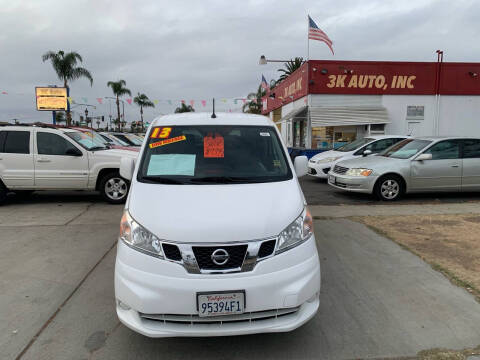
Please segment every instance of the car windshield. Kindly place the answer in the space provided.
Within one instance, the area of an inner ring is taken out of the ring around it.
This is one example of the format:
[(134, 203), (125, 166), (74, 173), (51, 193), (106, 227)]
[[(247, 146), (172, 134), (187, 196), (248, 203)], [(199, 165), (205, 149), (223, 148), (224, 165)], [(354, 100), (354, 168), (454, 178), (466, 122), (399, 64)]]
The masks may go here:
[(131, 136), (128, 134), (114, 134), (113, 136), (125, 142), (129, 145), (134, 146), (140, 146), (142, 145), (142, 141), (133, 136)]
[(430, 144), (433, 141), (426, 140), (422, 140), (406, 139), (385, 150), (385, 151), (379, 154), (379, 156), (389, 157), (393, 158), (402, 159), (407, 159), (415, 155), (420, 151)]
[(343, 152), (349, 152), (357, 150), (357, 149), (366, 144), (375, 140), (372, 138), (361, 138), (349, 143), (342, 146), (336, 149), (333, 150)]
[(138, 181), (170, 184), (228, 184), (269, 182), (282, 181), (292, 179), (292, 174), (280, 141), (274, 128), (269, 126), (205, 126), (193, 125), (191, 126), (180, 126), (158, 127), (153, 128), (148, 136), (146, 146), (142, 158), (138, 174)]
[(102, 150), (107, 149), (105, 142), (98, 139), (93, 136), (93, 133), (89, 132), (74, 131), (70, 132), (65, 132), (65, 134), (77, 143), (87, 150), (91, 151), (96, 150)]
[(108, 136), (103, 134), (100, 134), (106, 141), (115, 144), (113, 145), (125, 146), (129, 146), (129, 144), (119, 139), (112, 136)]

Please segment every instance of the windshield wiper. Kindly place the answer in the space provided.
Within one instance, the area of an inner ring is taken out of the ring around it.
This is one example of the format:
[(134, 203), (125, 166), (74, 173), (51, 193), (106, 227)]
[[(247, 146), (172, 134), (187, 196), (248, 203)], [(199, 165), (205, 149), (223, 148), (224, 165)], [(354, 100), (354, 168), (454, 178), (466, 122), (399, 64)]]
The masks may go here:
[(93, 146), (95, 147), (89, 148), (89, 151), (104, 150), (108, 149), (107, 147), (103, 146)]
[(221, 183), (225, 184), (230, 183), (253, 183), (266, 182), (263, 180), (257, 180), (253, 178), (240, 177), (218, 176), (209, 176), (211, 177), (206, 177), (194, 178), (190, 181), (193, 183)]
[(143, 176), (141, 179), (151, 183), (170, 184), (177, 184), (182, 185), (191, 183), (190, 180), (185, 179), (185, 180), (176, 179), (168, 178), (160, 176)]

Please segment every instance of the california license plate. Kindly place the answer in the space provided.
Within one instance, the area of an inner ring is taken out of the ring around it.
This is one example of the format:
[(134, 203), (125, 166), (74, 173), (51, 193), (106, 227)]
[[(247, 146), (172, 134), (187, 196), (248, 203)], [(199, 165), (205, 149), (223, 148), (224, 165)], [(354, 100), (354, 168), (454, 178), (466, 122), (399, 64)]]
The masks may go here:
[(244, 312), (245, 304), (245, 291), (237, 291), (233, 292), (205, 293), (197, 293), (197, 301), (198, 313), (200, 317), (216, 316), (237, 314), (241, 314)]
[(335, 176), (331, 175), (329, 175), (328, 179), (329, 183), (334, 184), (335, 184)]

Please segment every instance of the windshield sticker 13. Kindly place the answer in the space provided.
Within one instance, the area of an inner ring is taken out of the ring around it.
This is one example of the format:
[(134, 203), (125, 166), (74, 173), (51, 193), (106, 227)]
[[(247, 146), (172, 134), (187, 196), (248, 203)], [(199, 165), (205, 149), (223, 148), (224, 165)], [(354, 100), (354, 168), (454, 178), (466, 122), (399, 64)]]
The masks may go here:
[(181, 135), (170, 139), (167, 139), (156, 142), (149, 144), (150, 149), (151, 148), (154, 148), (166, 145), (177, 142), (186, 140), (186, 136), (185, 135)]
[(215, 138), (210, 135), (206, 137), (204, 137), (204, 158), (224, 158), (224, 138), (218, 134), (215, 134)]
[(168, 138), (172, 130), (172, 128), (170, 127), (158, 127), (154, 128), (151, 134), (150, 138)]

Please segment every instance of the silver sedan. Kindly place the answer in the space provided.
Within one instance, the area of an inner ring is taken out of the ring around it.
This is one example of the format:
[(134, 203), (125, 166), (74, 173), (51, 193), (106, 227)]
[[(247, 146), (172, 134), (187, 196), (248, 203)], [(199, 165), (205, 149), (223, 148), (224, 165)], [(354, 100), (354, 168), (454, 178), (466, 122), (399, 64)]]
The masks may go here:
[(398, 143), (377, 156), (341, 161), (329, 172), (328, 181), (329, 185), (346, 191), (375, 194), (379, 199), (389, 201), (396, 200), (406, 193), (440, 191), (480, 191), (480, 138), (428, 137), (413, 139), (407, 139)]

